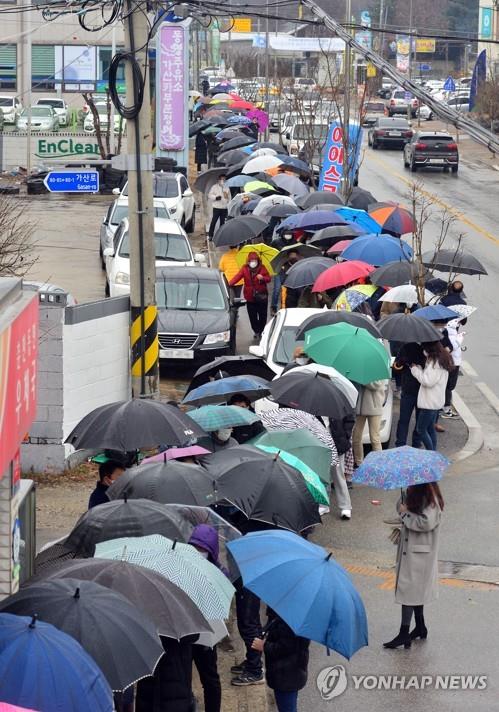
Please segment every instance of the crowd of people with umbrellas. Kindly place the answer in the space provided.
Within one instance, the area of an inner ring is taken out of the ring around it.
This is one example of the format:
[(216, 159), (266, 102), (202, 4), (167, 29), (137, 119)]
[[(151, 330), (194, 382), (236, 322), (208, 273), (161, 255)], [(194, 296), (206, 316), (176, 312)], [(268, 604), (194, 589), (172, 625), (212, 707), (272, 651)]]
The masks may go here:
[[(0, 701), (44, 712), (63, 710), (192, 712), (196, 708), (192, 690), (193, 663), (199, 672), (206, 712), (220, 712), (223, 693), (217, 666), (217, 646), (227, 640), (232, 599), (245, 656), (231, 668), (234, 687), (267, 683), (274, 692), (278, 712), (297, 712), (299, 690), (306, 685), (310, 641), (349, 659), (368, 643), (367, 615), (360, 595), (333, 553), (310, 540), (335, 500), (343, 522), (352, 518), (350, 487), (359, 485), (401, 491), (392, 538), (397, 544), (395, 599), (403, 606), (400, 631), (386, 648), (410, 648), (413, 640), (428, 638), (423, 608), (437, 593), (438, 534), (444, 503), (438, 484), (450, 462), (435, 449), (438, 413), (452, 417), (452, 393), (459, 371), (464, 322), (475, 310), (465, 302), (462, 282), (437, 280), (432, 273), (486, 274), (472, 256), (453, 250), (426, 255), (420, 265), (414, 261), (411, 246), (401, 236), (414, 230), (410, 212), (395, 204), (377, 203), (369, 192), (354, 188), (347, 207), (336, 194), (310, 190), (311, 167), (272, 144), (257, 143), (249, 133), (250, 114), (227, 114), (233, 107), (250, 112), (232, 94), (218, 92), (201, 106), (227, 109), (205, 109), (193, 132), (215, 136), (218, 167), (201, 174), (195, 187), (228, 203), (220, 206), (212, 230), (214, 246), (228, 248), (220, 264), (235, 295), (241, 285), (256, 339), (262, 334), (270, 307), (322, 306), (300, 326), (294, 358), (278, 378), (257, 356), (226, 356), (198, 369), (181, 403), (135, 400), (105, 405), (88, 414), (66, 439), (74, 448), (98, 452), (99, 480), (86, 510), (67, 536), (38, 553), (35, 574), (20, 590), (0, 603)], [(401, 400), (395, 448), (382, 451), (379, 439), (380, 414), (392, 376)], [(367, 422), (372, 450), (365, 458), (361, 435)], [(410, 447), (407, 441), (412, 412), (417, 414)], [(261, 604), (266, 605), (266, 622), (261, 621)]]

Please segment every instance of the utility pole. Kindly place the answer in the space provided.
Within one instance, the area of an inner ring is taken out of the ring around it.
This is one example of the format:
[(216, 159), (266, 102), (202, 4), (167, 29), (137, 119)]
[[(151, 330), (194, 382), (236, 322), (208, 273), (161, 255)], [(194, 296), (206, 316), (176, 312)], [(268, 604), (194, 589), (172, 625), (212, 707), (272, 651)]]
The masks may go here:
[[(265, 111), (269, 113), (269, 104), (270, 90), (269, 83), (270, 79), (269, 74), (270, 52), (269, 39), (269, 0), (266, 0), (266, 13), (265, 36)], [(265, 133), (265, 139), (269, 141), (269, 127), (267, 126)]]
[[(349, 193), (350, 167), (350, 119), (351, 97), (351, 77), (352, 51), (348, 42), (345, 46), (344, 88), (343, 134), (343, 174), (342, 178), (344, 193)], [(349, 33), (348, 26), (351, 22), (352, 8), (352, 0), (346, 0), (345, 24), (347, 25), (346, 29)]]
[(29, 0), (25, 0), (24, 4), (26, 11), (21, 14), (21, 18), (22, 44), (23, 48), (22, 59), (22, 81), (24, 96), (24, 103), (28, 111), (28, 115), (26, 141), (26, 169), (28, 177), (31, 172), (31, 154), (32, 114), (31, 110), (32, 96), (32, 44), (31, 17), (32, 7)]
[[(410, 0), (409, 13), (409, 43), (408, 66), (408, 77), (410, 81), (412, 78), (412, 62), (413, 40), (412, 32), (413, 16), (413, 0)], [(407, 109), (407, 118), (410, 123), (412, 116), (412, 101), (413, 100), (409, 99)]]
[[(114, 129), (115, 119), (115, 107), (112, 101), (110, 103), (109, 134), (110, 152), (113, 156), (115, 152), (115, 133)], [(111, 57), (114, 57), (116, 53), (116, 21), (114, 21), (112, 27), (111, 50)], [(109, 100), (109, 92), (107, 95)]]
[[(149, 28), (147, 15), (131, 0), (126, 0), (127, 16), (125, 20), (125, 48), (131, 59), (137, 62), (144, 84), (142, 105), (136, 117), (127, 121), (129, 221), (130, 247), (130, 289), (131, 323), (130, 329), (132, 392), (133, 397), (152, 398), (159, 396), (159, 352), (157, 332), (157, 311), (155, 295), (155, 256), (153, 211), (152, 152), (152, 136), (149, 81), (147, 49)], [(132, 70), (132, 61), (126, 61), (125, 68), (128, 107), (134, 106), (138, 93), (137, 78)]]

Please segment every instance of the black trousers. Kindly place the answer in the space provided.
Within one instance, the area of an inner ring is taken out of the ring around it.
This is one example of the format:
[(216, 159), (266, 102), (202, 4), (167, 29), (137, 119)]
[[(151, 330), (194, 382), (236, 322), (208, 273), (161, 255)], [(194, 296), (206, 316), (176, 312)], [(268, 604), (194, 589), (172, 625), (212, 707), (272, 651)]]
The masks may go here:
[(193, 645), (193, 660), (197, 669), (203, 689), (205, 712), (220, 712), (222, 695), (220, 678), (218, 673), (217, 664), (217, 652), (216, 648), (210, 648), (206, 646), (198, 645)]
[(267, 321), (268, 302), (267, 300), (263, 302), (247, 302), (247, 309), (248, 315), (253, 332), (258, 335), (261, 335), (263, 331)]
[(447, 384), (445, 394), (445, 407), (450, 407), (452, 403), (452, 391), (456, 388), (459, 372), (459, 366), (455, 366), (453, 370), (449, 372)]
[(218, 220), (219, 222), (219, 228), (224, 224), (227, 217), (227, 208), (219, 208), (213, 207), (213, 213), (211, 221), (209, 228), (209, 238), (213, 237)]
[(251, 648), (254, 638), (258, 638), (262, 637), (262, 627), (260, 617), (260, 599), (246, 588), (239, 588), (236, 594), (236, 604), (237, 624), (239, 633), (246, 647), (246, 658), (244, 662), (244, 666), (246, 671), (259, 676), (262, 672), (262, 658), (261, 653)]

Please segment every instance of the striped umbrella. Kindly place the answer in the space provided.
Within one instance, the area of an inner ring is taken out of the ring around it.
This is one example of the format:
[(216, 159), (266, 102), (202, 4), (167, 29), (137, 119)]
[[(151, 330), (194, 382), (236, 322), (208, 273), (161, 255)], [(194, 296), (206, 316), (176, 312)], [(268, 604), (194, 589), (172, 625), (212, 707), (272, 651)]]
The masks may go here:
[(157, 535), (123, 538), (97, 544), (95, 556), (99, 558), (127, 561), (153, 570), (164, 576), (184, 591), (198, 607), (207, 620), (228, 618), (232, 598), (235, 592), (234, 587), (220, 569), (208, 561), (192, 546)]

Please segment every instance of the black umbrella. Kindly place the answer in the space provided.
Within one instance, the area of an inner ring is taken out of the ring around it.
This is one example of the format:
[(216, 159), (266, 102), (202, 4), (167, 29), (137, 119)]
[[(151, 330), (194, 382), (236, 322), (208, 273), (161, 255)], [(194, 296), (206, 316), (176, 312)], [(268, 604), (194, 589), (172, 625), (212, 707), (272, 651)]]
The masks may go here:
[(223, 146), (223, 142), (227, 141), (233, 138), (239, 137), (246, 134), (246, 130), (245, 132), (246, 127), (241, 127), (237, 128), (228, 128), (223, 130), (223, 135), (218, 138), (215, 136), (215, 140)]
[(379, 330), (384, 338), (393, 341), (398, 341), (404, 343), (411, 343), (416, 342), (421, 343), (438, 341), (442, 339), (443, 335), (439, 330), (435, 328), (431, 322), (425, 319), (416, 317), (414, 314), (403, 314), (399, 313), (386, 317), (379, 322)]
[[(114, 504), (124, 498), (130, 503), (137, 499), (151, 500), (152, 503), (167, 504), (172, 503), (203, 506), (211, 503), (211, 498), (213, 491), (213, 479), (208, 477), (205, 471), (197, 465), (170, 460), (165, 463), (159, 462), (151, 462), (129, 470), (111, 485), (107, 493), (110, 499), (114, 500)], [(166, 534), (169, 538), (182, 539), (181, 532), (175, 536)]]
[(288, 465), (276, 455), (270, 456), (250, 446), (236, 446), (202, 457), (203, 464), (210, 476), (215, 480), (217, 501), (226, 500), (239, 509), (250, 519), (254, 519), (297, 532), (320, 522), (317, 506), (308, 490), (303, 477), (298, 471)]
[(287, 154), (287, 150), (280, 144), (269, 141), (265, 141), (261, 142), (255, 142), (255, 150), (262, 148), (270, 148), (274, 150), (279, 153)]
[(348, 203), (349, 206), (358, 209), (367, 211), (369, 206), (377, 202), (375, 197), (367, 190), (361, 188), (356, 185), (352, 190)]
[(451, 272), (459, 274), (476, 275), (488, 275), (487, 271), (480, 261), (472, 255), (460, 249), (442, 249), (435, 252), (428, 252), (422, 255), (422, 263), (426, 266), (441, 272)]
[[(134, 498), (126, 501), (113, 497), (116, 501), (112, 501), (94, 507), (83, 514), (63, 543), (66, 548), (81, 557), (90, 557), (94, 555), (96, 543), (124, 537), (133, 537), (157, 534), (170, 538), (183, 540), (181, 525), (175, 513), (168, 512), (149, 498), (140, 499)], [(133, 478), (136, 472), (141, 473), (146, 465), (129, 469), (108, 489), (110, 500), (113, 488), (124, 487), (126, 482)]]
[(84, 417), (73, 430), (66, 440), (77, 449), (111, 449), (123, 452), (158, 446), (162, 444), (172, 446), (183, 446), (195, 439), (205, 435), (201, 428), (178, 408), (158, 401), (137, 399), (104, 405), (94, 410)]
[(285, 277), (284, 282), (286, 288), (299, 289), (313, 285), (319, 275), (327, 269), (331, 267), (334, 263), (330, 258), (319, 256), (317, 257), (311, 257), (301, 260), (290, 267)]
[[(236, 165), (241, 165), (241, 169), (243, 167), (247, 157), (245, 153), (239, 149), (235, 149), (219, 153), (217, 156), (217, 161), (227, 166), (227, 169), (230, 170)], [(229, 175), (229, 172), (226, 174)]]
[(213, 115), (202, 120), (208, 122), (212, 126), (219, 126), (222, 128), (228, 126), (229, 124), (227, 117), (219, 115)]
[(254, 138), (247, 136), (241, 135), (241, 136), (230, 139), (223, 144), (223, 152), (227, 151), (241, 148), (245, 146), (251, 145), (255, 143)]
[(376, 338), (383, 338), (380, 331), (372, 320), (368, 317), (359, 313), (329, 310), (325, 310), (321, 313), (312, 315), (305, 320), (300, 327), (296, 335), (296, 340), (301, 340), (305, 338), (305, 333), (311, 329), (318, 327), (339, 323), (348, 323), (353, 326), (366, 329), (370, 334)]
[(193, 187), (197, 190), (204, 193), (208, 192), (221, 176), (226, 174), (226, 169), (222, 167), (215, 167), (217, 168), (212, 168), (205, 171), (198, 176), (195, 181)]
[(364, 230), (353, 225), (346, 226), (340, 225), (328, 227), (316, 231), (309, 243), (314, 246), (325, 248), (330, 247), (340, 241), (350, 239), (354, 239), (359, 236), (365, 234)]
[(317, 205), (329, 204), (343, 206), (344, 202), (338, 194), (327, 191), (316, 191), (300, 198), (296, 201), (299, 206), (306, 210), (307, 209)]
[[(243, 168), (246, 162), (246, 159), (239, 161), (235, 163), (230, 162), (228, 165), (226, 162), (227, 168), (227, 179), (237, 175), (240, 175)], [(253, 179), (248, 175), (249, 180)], [(241, 153), (243, 152), (237, 151)], [(236, 153), (236, 151), (233, 152)]]
[(270, 369), (262, 358), (248, 354), (246, 355), (222, 356), (217, 358), (199, 368), (194, 375), (188, 388), (187, 393), (215, 378), (220, 378), (228, 376), (243, 375), (254, 375), (262, 378), (266, 380), (271, 380), (275, 377), (275, 373)]
[(142, 678), (151, 675), (163, 651), (154, 624), (135, 606), (131, 605), (124, 596), (94, 582), (68, 578), (36, 583), (26, 587), (0, 603), (0, 611), (32, 617), (35, 613), (43, 622), (49, 623), (78, 641), (86, 651), (96, 662), (114, 691), (122, 690)]
[(319, 373), (294, 372), (290, 371), (285, 375), (272, 381), (270, 388), (272, 396), (277, 403), (282, 404), (319, 416), (325, 416), (335, 419), (341, 419), (346, 416), (353, 414), (353, 408), (345, 393), (326, 375)]
[(300, 212), (300, 209), (290, 204), (283, 203), (283, 204), (274, 205), (267, 211), (264, 214), (269, 217), (283, 218), (287, 217), (292, 214), (296, 214)]
[(178, 640), (184, 636), (198, 634), (203, 632), (212, 633), (211, 626), (196, 605), (186, 593), (172, 582), (154, 570), (125, 561), (100, 559), (76, 559), (59, 565), (45, 575), (44, 581), (69, 578), (93, 582), (119, 593), (151, 619), (160, 634)]
[(208, 120), (202, 120), (191, 123), (189, 127), (189, 137), (192, 137), (212, 125)]
[(234, 246), (255, 238), (262, 233), (267, 226), (267, 221), (259, 217), (249, 215), (237, 217), (227, 221), (222, 227), (218, 229), (214, 236), (213, 241), (214, 246), (218, 247), (227, 246)]
[[(277, 273), (283, 265), (288, 261), (290, 253), (298, 253), (302, 258), (316, 257), (320, 257), (321, 254), (319, 249), (308, 244), (298, 243), (293, 243), (295, 244), (288, 245), (282, 248), (278, 255), (275, 256), (271, 261), (271, 265), (274, 271)], [(328, 266), (331, 266), (331, 262)]]
[(413, 283), (417, 280), (419, 271), (422, 271), (422, 275), (423, 279), (429, 270), (417, 264), (404, 260), (406, 261), (393, 261), (379, 267), (370, 274), (370, 279), (372, 283), (379, 286), (394, 287), (404, 284)]

